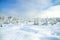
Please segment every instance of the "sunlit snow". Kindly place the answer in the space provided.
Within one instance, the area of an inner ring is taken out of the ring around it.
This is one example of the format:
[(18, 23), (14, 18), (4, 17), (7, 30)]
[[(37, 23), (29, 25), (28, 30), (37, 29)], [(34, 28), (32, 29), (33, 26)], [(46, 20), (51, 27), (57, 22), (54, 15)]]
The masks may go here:
[[(14, 24), (7, 24), (5, 25), (6, 27), (3, 27), (2, 28), (0, 27), (0, 40), (59, 40), (60, 38), (59, 38), (60, 37), (60, 32), (59, 31), (60, 31), (60, 27), (58, 27), (59, 24), (58, 23), (56, 25), (53, 25), (53, 26), (52, 25), (49, 25), (47, 26), (47, 25), (33, 25), (33, 24), (26, 24), (26, 23), (15, 25)], [(4, 25), (4, 24), (3, 25)]]

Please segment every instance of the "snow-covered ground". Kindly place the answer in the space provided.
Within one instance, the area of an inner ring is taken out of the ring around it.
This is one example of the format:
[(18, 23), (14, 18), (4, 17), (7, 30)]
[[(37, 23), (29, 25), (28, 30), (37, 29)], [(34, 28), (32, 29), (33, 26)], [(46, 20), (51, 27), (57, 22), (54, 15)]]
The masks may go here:
[(25, 23), (17, 24), (13, 24), (9, 23), (11, 24), (3, 24), (3, 27), (0, 27), (0, 40), (60, 40), (60, 23), (58, 23), (54, 25), (35, 25), (32, 23)]

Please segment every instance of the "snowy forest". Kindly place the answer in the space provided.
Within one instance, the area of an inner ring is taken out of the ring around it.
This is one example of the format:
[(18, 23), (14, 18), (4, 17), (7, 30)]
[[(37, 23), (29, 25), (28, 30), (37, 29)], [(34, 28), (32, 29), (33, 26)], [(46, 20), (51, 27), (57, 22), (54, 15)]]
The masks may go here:
[(60, 0), (0, 0), (0, 40), (60, 40)]
[[(31, 40), (29, 39), (34, 40), (60, 40), (60, 31), (59, 33), (60, 29), (60, 18), (20, 18), (9, 16), (0, 16), (0, 35), (2, 35), (2, 38), (0, 37), (1, 40), (11, 40), (9, 39), (16, 40), (14, 39), (18, 40), (25, 40), (23, 39), (27, 40)], [(21, 36), (18, 36), (19, 35)], [(8, 37), (8, 38), (7, 39), (7, 37)], [(13, 38), (12, 39), (12, 37), (13, 37)], [(16, 38), (15, 39), (15, 37), (16, 37)], [(27, 37), (28, 37), (28, 38), (27, 39)], [(35, 39), (35, 37), (36, 37), (36, 38)], [(21, 39), (19, 39), (19, 38), (20, 38)]]

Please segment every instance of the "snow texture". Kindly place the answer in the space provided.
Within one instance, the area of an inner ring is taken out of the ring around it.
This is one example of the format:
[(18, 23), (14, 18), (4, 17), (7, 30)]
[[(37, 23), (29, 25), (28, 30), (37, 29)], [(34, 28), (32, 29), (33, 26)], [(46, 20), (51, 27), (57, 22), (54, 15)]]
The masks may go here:
[(54, 25), (35, 25), (31, 23), (22, 23), (17, 25), (13, 24), (9, 23), (11, 24), (3, 24), (4, 27), (0, 27), (0, 40), (60, 40), (60, 25), (59, 27), (60, 24), (58, 23)]

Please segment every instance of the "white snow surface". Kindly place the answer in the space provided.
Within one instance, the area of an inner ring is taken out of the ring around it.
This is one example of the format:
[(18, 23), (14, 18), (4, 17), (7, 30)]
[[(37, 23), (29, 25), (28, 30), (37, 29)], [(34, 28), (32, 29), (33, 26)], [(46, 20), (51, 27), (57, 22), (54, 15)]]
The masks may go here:
[(20, 24), (3, 24), (4, 27), (0, 27), (0, 40), (60, 40), (60, 23), (58, 23), (54, 25), (35, 25), (32, 23), (22, 23)]

